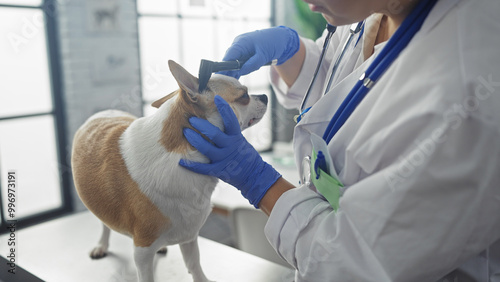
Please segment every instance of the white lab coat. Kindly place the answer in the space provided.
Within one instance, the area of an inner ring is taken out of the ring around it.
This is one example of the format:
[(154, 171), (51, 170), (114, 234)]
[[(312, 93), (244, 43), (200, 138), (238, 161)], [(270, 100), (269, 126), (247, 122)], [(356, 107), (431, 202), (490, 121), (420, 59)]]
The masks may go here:
[[(328, 147), (340, 179), (347, 186), (336, 213), (325, 200), (311, 189), (304, 186), (286, 192), (277, 202), (265, 228), (266, 236), (279, 254), (296, 268), (295, 281), (500, 281), (500, 54), (498, 50), (500, 43), (500, 0), (440, 0), (412, 41), (372, 89), (332, 140)], [(297, 165), (301, 166), (302, 158), (311, 153), (310, 132), (322, 135), (337, 108), (374, 56), (364, 62), (363, 49), (377, 31), (377, 15), (368, 19), (364, 35), (344, 60), (331, 90), (326, 96), (321, 95), (325, 80), (348, 35), (348, 27), (339, 28), (332, 40), (326, 61), (309, 100), (312, 108), (295, 128), (294, 141)], [(272, 70), (271, 79), (280, 102), (290, 108), (299, 106), (310, 80), (321, 50), (323, 39), (316, 42), (305, 40), (306, 54), (304, 65), (295, 84), (289, 90)], [(375, 47), (375, 54), (385, 45)]]

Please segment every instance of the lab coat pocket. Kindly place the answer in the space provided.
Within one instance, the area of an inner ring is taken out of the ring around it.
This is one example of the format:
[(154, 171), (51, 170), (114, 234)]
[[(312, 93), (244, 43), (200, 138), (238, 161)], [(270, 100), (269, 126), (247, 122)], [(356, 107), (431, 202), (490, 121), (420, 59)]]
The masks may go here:
[(339, 205), (339, 199), (341, 195), (341, 189), (343, 185), (339, 179), (335, 167), (329, 154), (327, 145), (323, 139), (315, 134), (311, 134), (311, 141), (313, 148), (311, 155), (310, 174), (312, 183), (317, 190), (330, 204), (335, 211), (336, 211)]

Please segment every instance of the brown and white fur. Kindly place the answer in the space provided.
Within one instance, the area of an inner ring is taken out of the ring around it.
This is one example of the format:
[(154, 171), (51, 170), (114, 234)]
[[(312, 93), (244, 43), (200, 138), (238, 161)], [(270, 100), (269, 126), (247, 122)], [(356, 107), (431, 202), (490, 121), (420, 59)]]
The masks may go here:
[(208, 281), (200, 266), (197, 238), (199, 231), (211, 211), (210, 198), (218, 180), (213, 177), (194, 173), (178, 165), (180, 158), (200, 162), (208, 162), (207, 158), (193, 148), (183, 136), (183, 128), (190, 126), (188, 119), (193, 116), (204, 118), (223, 130), (223, 121), (214, 104), (214, 96), (219, 95), (227, 101), (235, 112), (242, 130), (258, 122), (266, 111), (267, 99), (265, 95), (248, 95), (246, 87), (241, 85), (235, 78), (219, 75), (214, 75), (203, 93), (198, 93), (198, 79), (174, 62), (169, 60), (170, 70), (180, 86), (180, 89), (153, 103), (158, 109), (152, 116), (137, 118), (125, 112), (112, 110), (100, 112), (89, 118), (76, 133), (73, 144), (72, 165), (75, 186), (82, 201), (103, 223), (103, 231), (99, 243), (91, 252), (91, 258), (100, 258), (105, 256), (108, 249), (110, 229), (133, 237), (134, 247), (134, 258), (140, 282), (153, 281), (153, 261), (155, 253), (160, 250), (166, 252), (166, 245), (179, 244), (188, 271), (192, 274), (194, 281)]

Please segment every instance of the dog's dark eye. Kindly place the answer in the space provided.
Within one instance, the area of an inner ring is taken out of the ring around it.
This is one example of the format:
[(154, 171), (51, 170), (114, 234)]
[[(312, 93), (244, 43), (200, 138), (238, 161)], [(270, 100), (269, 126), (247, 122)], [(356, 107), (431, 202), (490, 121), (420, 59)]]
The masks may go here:
[(250, 102), (250, 98), (248, 94), (249, 93), (244, 93), (244, 95), (238, 98), (236, 101), (237, 102), (241, 104), (246, 105)]

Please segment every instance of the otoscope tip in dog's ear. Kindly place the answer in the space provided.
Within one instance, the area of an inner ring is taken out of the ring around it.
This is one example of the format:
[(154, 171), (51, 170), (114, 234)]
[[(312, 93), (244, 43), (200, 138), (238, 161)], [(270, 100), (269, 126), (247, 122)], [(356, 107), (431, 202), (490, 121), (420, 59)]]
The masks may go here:
[(213, 66), (214, 62), (208, 60), (202, 59), (200, 63), (199, 74), (198, 72), (199, 81), (199, 85), (198, 90), (201, 94), (204, 91), (211, 76), (213, 71)]

